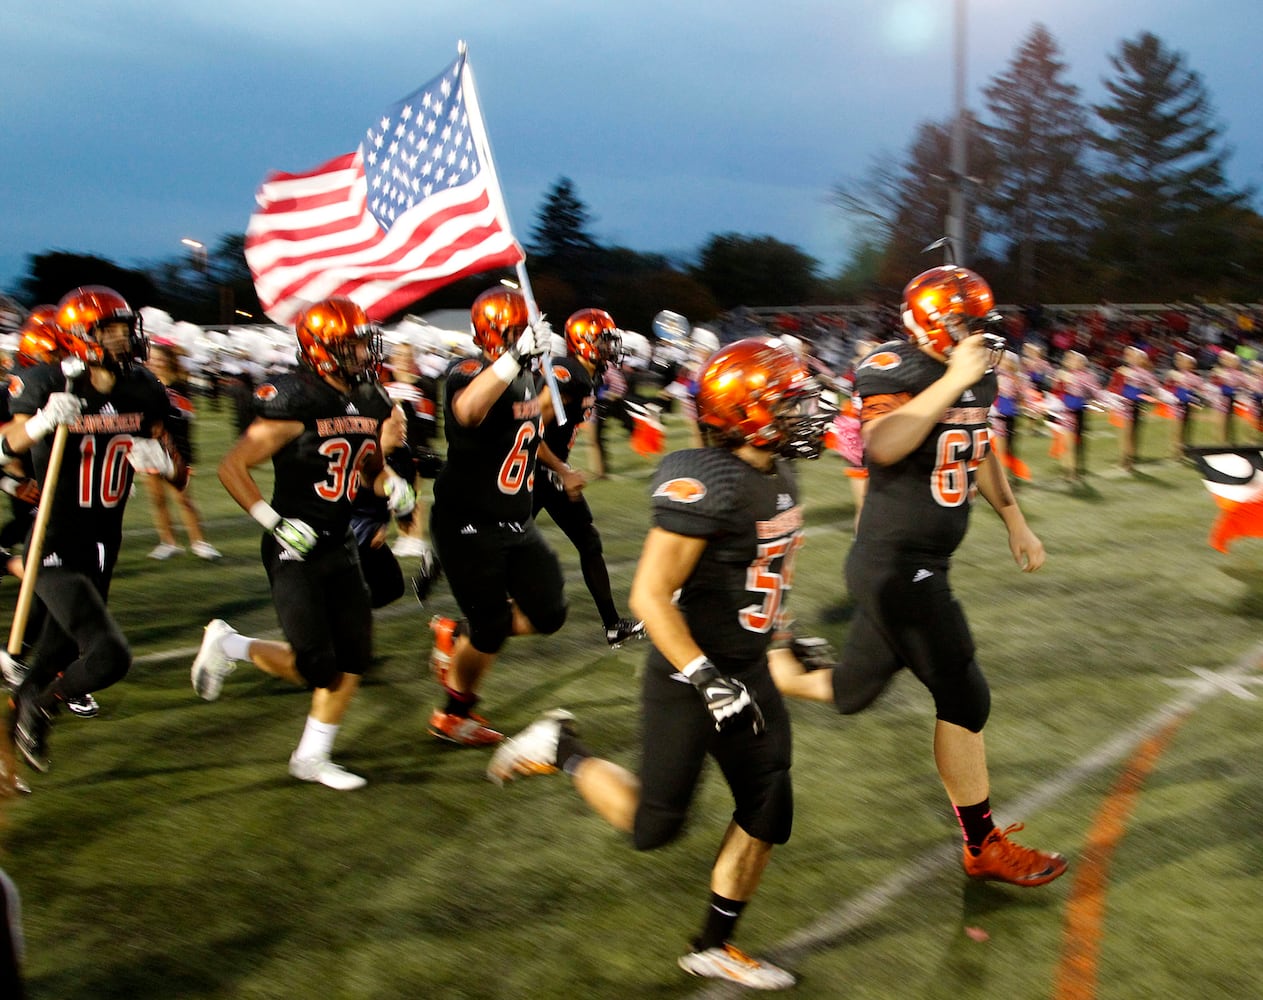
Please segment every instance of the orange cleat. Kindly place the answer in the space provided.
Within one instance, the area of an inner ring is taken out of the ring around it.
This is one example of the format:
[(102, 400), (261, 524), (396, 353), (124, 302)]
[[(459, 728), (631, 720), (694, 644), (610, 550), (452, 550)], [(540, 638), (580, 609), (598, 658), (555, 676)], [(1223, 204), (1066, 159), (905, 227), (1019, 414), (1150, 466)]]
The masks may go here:
[(1009, 839), (1008, 835), (1023, 829), (1025, 824), (1015, 823), (1002, 830), (995, 828), (986, 838), (979, 852), (975, 855), (967, 845), (964, 850), (963, 863), (966, 874), (973, 879), (999, 881), (1019, 886), (1030, 887), (1043, 885), (1057, 878), (1067, 870), (1067, 862), (1061, 854), (1036, 850), (1024, 847)]
[(487, 720), (477, 715), (463, 716), (448, 713), (436, 708), (431, 715), (428, 728), (430, 733), (438, 739), (464, 746), (478, 747), (491, 746), (500, 743), (504, 738), (503, 734), (491, 729), (485, 724)]

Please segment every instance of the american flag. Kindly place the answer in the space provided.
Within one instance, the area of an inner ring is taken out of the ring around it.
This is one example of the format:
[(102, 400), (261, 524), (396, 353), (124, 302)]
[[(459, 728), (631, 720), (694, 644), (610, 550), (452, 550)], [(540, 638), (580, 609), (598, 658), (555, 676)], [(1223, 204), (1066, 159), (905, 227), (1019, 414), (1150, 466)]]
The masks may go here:
[(525, 255), (512, 235), (464, 50), (442, 73), (388, 108), (369, 125), (358, 148), (304, 174), (272, 173), (260, 186), (246, 236), (245, 253), (263, 309), (272, 320), (286, 325), (308, 304), (337, 294), (351, 298), (376, 320), (389, 315), (459, 277), (517, 264)]

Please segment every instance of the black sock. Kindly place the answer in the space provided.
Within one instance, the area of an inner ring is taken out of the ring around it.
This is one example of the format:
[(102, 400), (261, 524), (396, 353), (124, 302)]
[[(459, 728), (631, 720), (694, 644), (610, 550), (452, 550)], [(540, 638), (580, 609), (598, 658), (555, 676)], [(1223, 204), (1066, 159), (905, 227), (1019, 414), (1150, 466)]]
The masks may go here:
[(447, 701), (444, 711), (448, 714), (468, 718), (471, 714), (472, 710), (479, 700), (478, 696), (470, 693), (458, 692), (446, 686)]
[(969, 848), (980, 849), (988, 834), (995, 828), (988, 797), (977, 804), (968, 806), (953, 806), (962, 830), (966, 844)]
[(562, 724), (557, 747), (556, 766), (567, 774), (573, 776), (575, 769), (585, 760), (592, 756), (591, 751), (580, 740), (570, 724)]
[(746, 905), (746, 901), (736, 901), (728, 899), (712, 892), (705, 922), (701, 933), (694, 943), (695, 950), (700, 951), (722, 946), (732, 936), (737, 922)]

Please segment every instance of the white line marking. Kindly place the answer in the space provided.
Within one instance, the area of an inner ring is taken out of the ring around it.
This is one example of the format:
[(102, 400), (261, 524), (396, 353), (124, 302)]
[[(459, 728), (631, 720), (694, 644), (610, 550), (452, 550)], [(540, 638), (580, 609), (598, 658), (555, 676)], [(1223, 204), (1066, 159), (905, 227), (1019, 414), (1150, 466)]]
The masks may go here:
[[(1234, 692), (1231, 685), (1220, 683), (1221, 678), (1242, 679), (1255, 668), (1263, 657), (1263, 643), (1249, 650), (1235, 665), (1216, 672), (1194, 670), (1202, 679), (1181, 696), (1174, 699), (1084, 757), (1056, 777), (1037, 786), (1004, 811), (1017, 815), (1028, 815), (1050, 805), (1085, 781), (1129, 756), (1137, 746), (1174, 719), (1189, 713), (1218, 694)], [(823, 949), (868, 922), (907, 891), (958, 857), (960, 846), (954, 842), (926, 852), (867, 892), (836, 907), (810, 925), (793, 934), (769, 952), (769, 958), (779, 963), (790, 962), (813, 950)], [(747, 995), (734, 985), (718, 983), (700, 992), (697, 996), (716, 1000)]]

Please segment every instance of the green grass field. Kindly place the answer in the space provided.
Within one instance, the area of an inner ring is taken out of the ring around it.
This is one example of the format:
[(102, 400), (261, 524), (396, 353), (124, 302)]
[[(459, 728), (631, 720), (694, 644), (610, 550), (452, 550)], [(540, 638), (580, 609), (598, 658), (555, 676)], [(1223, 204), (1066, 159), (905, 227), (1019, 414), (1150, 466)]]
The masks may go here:
[[(438, 691), (428, 671), (428, 616), (456, 609), (444, 584), (423, 609), (409, 595), (377, 616), (377, 660), (339, 738), (337, 757), (371, 783), (346, 795), (289, 779), (285, 764), (302, 728), (308, 696), (241, 666), (217, 703), (202, 703), (189, 688), (189, 666), (207, 619), (224, 616), (245, 633), (277, 635), (252, 522), (229, 501), (212, 472), (229, 439), (225, 417), (202, 405), (195, 491), (223, 561), (153, 561), (146, 497), (134, 498), (111, 604), (138, 657), (130, 677), (100, 695), (99, 719), (58, 719), (50, 774), (28, 774), (34, 793), (9, 807), (0, 860), (23, 890), (31, 997), (304, 1000), (311, 998), (657, 998), (735, 995), (680, 973), (674, 961), (703, 915), (709, 866), (730, 809), (725, 787), (708, 773), (686, 835), (665, 850), (638, 855), (584, 808), (561, 775), (497, 788), (482, 778), (488, 753), (440, 746), (424, 730)], [(1241, 540), (1226, 557), (1205, 543), (1215, 510), (1195, 471), (1171, 460), (1147, 460), (1131, 477), (1112, 471), (1117, 448), (1100, 419), (1087, 484), (1073, 490), (1058, 481), (1043, 438), (1025, 437), (1023, 452), (1035, 475), (1018, 493), (1050, 556), (1042, 572), (1024, 576), (1011, 564), (1000, 523), (983, 503), (955, 562), (954, 585), (970, 617), (994, 698), (987, 734), (997, 819), (1028, 824), (1020, 839), (1070, 855), (1071, 873), (1046, 888), (1027, 891), (968, 883), (955, 860), (959, 833), (931, 764), (931, 702), (913, 678), (903, 675), (871, 710), (845, 720), (822, 706), (795, 704), (797, 822), (739, 928), (738, 943), (797, 972), (799, 997), (904, 998), (1261, 997), (1263, 770), (1257, 765), (1263, 703), (1253, 698), (1263, 604), (1263, 540)], [(574, 710), (588, 743), (608, 757), (635, 766), (637, 674), (644, 650), (608, 651), (567, 541), (545, 521), (568, 572), (571, 618), (557, 637), (512, 640), (486, 684), (484, 708), (495, 725), (513, 732), (557, 704)], [(799, 563), (793, 604), (802, 626), (840, 643), (848, 625), (841, 569), (850, 540), (851, 496), (840, 462), (829, 455), (803, 469), (810, 533)], [(624, 600), (646, 526), (648, 462), (631, 454), (615, 431), (615, 477), (589, 486), (618, 597)], [(1166, 717), (1179, 721), (1133, 801), (1095, 891), (1078, 883), (1112, 790), (1139, 744)], [(1094, 978), (1082, 993), (1058, 992), (1067, 925), (1083, 900), (1101, 907)], [(1153, 422), (1141, 456), (1167, 455), (1169, 425)], [(1220, 672), (1245, 665), (1234, 693)]]

